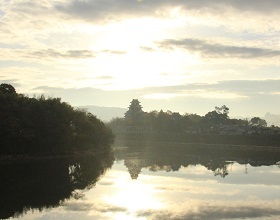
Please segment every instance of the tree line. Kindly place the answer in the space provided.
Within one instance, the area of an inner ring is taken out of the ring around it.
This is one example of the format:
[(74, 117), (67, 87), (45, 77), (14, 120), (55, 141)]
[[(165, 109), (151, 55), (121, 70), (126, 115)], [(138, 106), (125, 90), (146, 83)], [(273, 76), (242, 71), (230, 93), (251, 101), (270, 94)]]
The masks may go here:
[(215, 132), (215, 127), (224, 126), (235, 126), (246, 127), (263, 128), (267, 127), (267, 123), (265, 120), (258, 117), (254, 117), (250, 119), (232, 119), (228, 117), (229, 112), (229, 108), (225, 105), (218, 107), (216, 106), (214, 110), (209, 112), (202, 116), (195, 114), (189, 114), (187, 113), (182, 115), (177, 112), (168, 111), (164, 112), (163, 110), (157, 111), (144, 112), (140, 103), (137, 99), (133, 99), (129, 105), (128, 110), (123, 118), (115, 118), (110, 121), (110, 126), (148, 126), (152, 127), (155, 131), (160, 132), (180, 132), (185, 131), (189, 129), (199, 129), (206, 133)]
[(109, 149), (114, 137), (110, 128), (95, 116), (88, 112), (82, 109), (75, 109), (70, 105), (65, 102), (62, 102), (60, 98), (47, 98), (43, 95), (31, 98), (17, 93), (14, 87), (9, 84), (0, 84), (0, 137), (1, 143), (0, 150), (0, 154), (14, 154), (51, 153), (61, 153), (91, 150), (105, 150)]

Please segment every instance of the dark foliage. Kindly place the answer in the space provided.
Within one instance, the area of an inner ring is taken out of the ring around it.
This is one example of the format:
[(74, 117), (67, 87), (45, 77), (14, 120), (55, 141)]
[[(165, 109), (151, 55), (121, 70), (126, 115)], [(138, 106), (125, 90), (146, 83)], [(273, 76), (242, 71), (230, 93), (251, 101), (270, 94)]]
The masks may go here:
[(101, 121), (91, 114), (83, 110), (76, 110), (71, 106), (63, 101), (59, 98), (45, 98), (43, 95), (38, 98), (31, 98), (15, 93), (11, 87), (1, 84), (0, 88), (11, 88), (9, 89), (0, 90), (0, 137), (1, 141), (0, 154), (7, 154), (54, 153), (61, 153), (85, 150), (102, 150), (109, 148), (109, 144), (113, 142), (113, 135), (110, 129)]
[(94, 156), (93, 156), (55, 160), (55, 159), (50, 160), (32, 161), (20, 163), (5, 164), (1, 164), (0, 169), (1, 180), (0, 185), (1, 200), (0, 201), (0, 219), (7, 219), (11, 217), (18, 217), (30, 210), (37, 210), (41, 211), (47, 208), (56, 207), (60, 205), (64, 201), (70, 198), (74, 198), (78, 199), (84, 195), (77, 190), (89, 189), (93, 187), (106, 170), (112, 166), (114, 159), (111, 152), (103, 152)]
[(142, 111), (142, 107), (137, 99), (133, 99), (128, 109), (123, 118), (115, 118), (111, 120), (109, 124), (115, 131), (119, 127), (127, 127), (131, 126), (138, 127), (151, 128), (150, 130), (157, 133), (173, 133), (196, 134), (239, 134), (237, 135), (245, 134), (249, 135), (253, 134), (258, 135), (280, 135), (280, 128), (274, 126), (268, 127), (266, 121), (258, 117), (254, 117), (250, 120), (246, 119), (237, 119), (228, 117), (229, 109), (225, 104), (220, 107), (216, 106), (214, 110), (209, 112), (202, 116), (195, 114), (190, 114), (186, 113), (183, 115), (177, 112), (168, 111), (164, 112), (163, 110), (146, 112)]

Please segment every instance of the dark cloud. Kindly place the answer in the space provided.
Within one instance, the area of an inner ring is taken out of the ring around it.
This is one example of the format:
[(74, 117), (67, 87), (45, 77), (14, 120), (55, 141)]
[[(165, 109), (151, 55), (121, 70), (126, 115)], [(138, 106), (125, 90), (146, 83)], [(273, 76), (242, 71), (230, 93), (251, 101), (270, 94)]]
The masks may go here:
[(156, 43), (161, 47), (173, 49), (171, 48), (182, 48), (195, 53), (197, 52), (201, 54), (205, 57), (231, 58), (265, 58), (280, 57), (280, 50), (276, 50), (261, 48), (252, 47), (234, 46), (215, 43), (211, 43), (207, 41), (190, 38), (177, 40), (169, 39)]
[(135, 16), (156, 14), (154, 13), (159, 10), (166, 7), (180, 7), (186, 10), (191, 10), (216, 13), (223, 13), (228, 10), (233, 9), (237, 10), (240, 13), (249, 11), (264, 14), (264, 15), (279, 12), (280, 8), (280, 2), (277, 0), (269, 0), (265, 1), (261, 0), (250, 0), (246, 1), (238, 0), (230, 0), (226, 1), (222, 0), (211, 1), (207, 0), (187, 0), (189, 1), (181, 0), (117, 0), (119, 1), (111, 0), (73, 0), (63, 4), (62, 3), (55, 5), (55, 9), (68, 15), (81, 19), (87, 20), (110, 19), (115, 19), (122, 15), (127, 16)]

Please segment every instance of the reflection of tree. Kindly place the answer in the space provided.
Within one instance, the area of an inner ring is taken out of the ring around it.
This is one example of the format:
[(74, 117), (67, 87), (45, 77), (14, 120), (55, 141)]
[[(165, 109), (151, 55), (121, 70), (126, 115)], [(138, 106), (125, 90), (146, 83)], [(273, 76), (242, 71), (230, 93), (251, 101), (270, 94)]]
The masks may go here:
[(159, 144), (154, 143), (147, 146), (146, 142), (144, 146), (139, 143), (138, 147), (127, 144), (128, 148), (123, 149), (115, 152), (115, 155), (118, 160), (124, 160), (125, 163), (133, 179), (137, 178), (143, 167), (155, 172), (158, 171), (177, 171), (182, 167), (187, 167), (190, 165), (201, 165), (212, 171), (215, 176), (219, 176), (225, 178), (230, 172), (228, 168), (233, 162), (228, 161), (235, 161), (240, 164), (249, 164), (252, 166), (275, 165), (279, 160), (280, 156), (280, 152), (258, 151), (254, 151), (251, 149), (242, 149), (238, 150), (229, 148), (225, 149), (218, 147), (206, 145), (184, 146), (174, 146), (174, 144)]
[(111, 154), (107, 153), (96, 157), (81, 158), (76, 160), (72, 159), (64, 160), (49, 160), (38, 162), (28, 162), (20, 164), (8, 164), (0, 166), (0, 173), (1, 177), (0, 186), (0, 192), (1, 196), (0, 205), (0, 219), (5, 219), (14, 216), (20, 215), (31, 209), (37, 209), (41, 211), (46, 208), (55, 207), (59, 205), (62, 201), (71, 197), (77, 198), (76, 189), (86, 189), (92, 187), (97, 182), (99, 178), (108, 168), (112, 166), (113, 158)]
[(215, 176), (219, 175), (220, 176), (223, 178), (229, 174), (228, 167), (231, 164), (233, 164), (233, 162), (220, 161), (216, 160), (218, 161), (215, 161), (212, 160), (208, 162), (205, 166), (208, 169), (213, 171)]

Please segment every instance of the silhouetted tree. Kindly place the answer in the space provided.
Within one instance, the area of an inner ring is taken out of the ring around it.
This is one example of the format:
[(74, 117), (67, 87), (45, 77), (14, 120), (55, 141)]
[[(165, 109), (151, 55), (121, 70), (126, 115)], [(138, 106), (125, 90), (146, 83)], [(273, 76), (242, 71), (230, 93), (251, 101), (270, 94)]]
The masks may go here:
[(254, 126), (266, 127), (267, 125), (267, 124), (266, 120), (262, 119), (258, 117), (254, 117), (250, 120), (250, 124)]
[(0, 153), (4, 154), (49, 153), (58, 153), (71, 151), (75, 149), (76, 151), (88, 149), (107, 149), (113, 139), (112, 131), (102, 122), (94, 116), (86, 111), (76, 110), (71, 106), (63, 101), (59, 98), (45, 98), (43, 95), (37, 98), (31, 98), (20, 95), (16, 95), (12, 92), (4, 93), (0, 92), (0, 136), (1, 142), (0, 149)]
[(5, 84), (0, 84), (0, 93), (7, 94), (16, 94), (16, 90), (15, 89), (12, 85), (8, 84), (7, 84), (3, 83)]
[(204, 124), (208, 125), (209, 126), (217, 125), (226, 124), (229, 117), (228, 116), (229, 108), (224, 105), (220, 107), (218, 107), (216, 106), (214, 111), (208, 112), (204, 117)]

